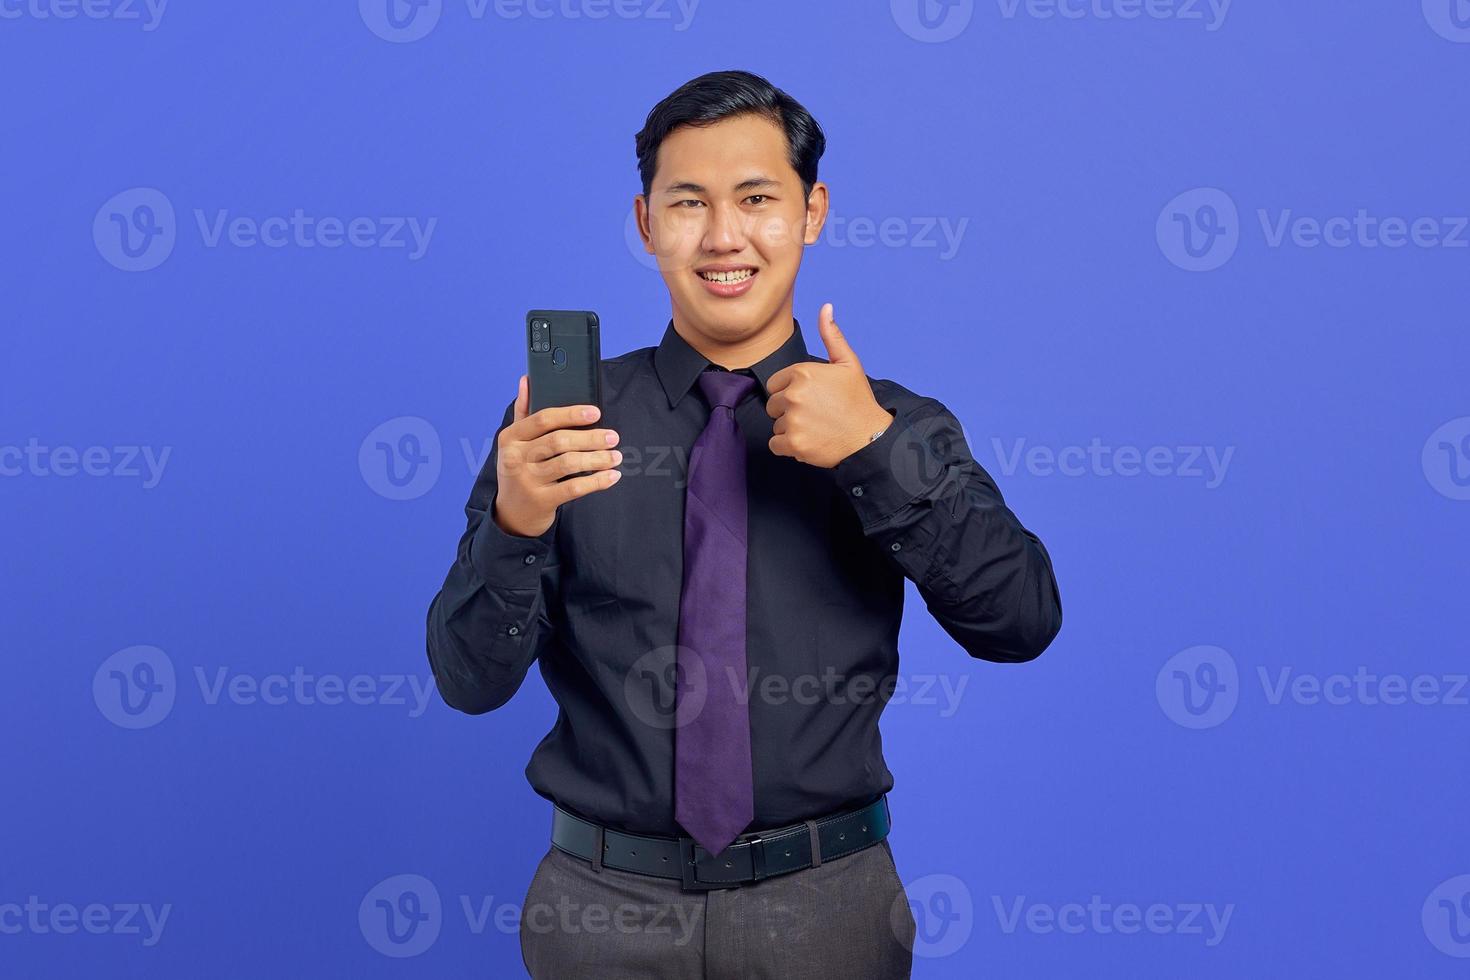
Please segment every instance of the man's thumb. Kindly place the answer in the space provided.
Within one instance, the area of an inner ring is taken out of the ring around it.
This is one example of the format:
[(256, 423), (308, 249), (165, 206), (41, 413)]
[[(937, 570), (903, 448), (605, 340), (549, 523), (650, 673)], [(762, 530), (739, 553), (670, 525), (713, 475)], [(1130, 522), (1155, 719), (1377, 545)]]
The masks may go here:
[(518, 382), (518, 391), (514, 404), (512, 424), (525, 418), (529, 413), (529, 400), (528, 379), (527, 375), (521, 375)]
[(822, 306), (819, 316), (819, 331), (828, 354), (829, 363), (861, 367), (857, 356), (838, 327), (834, 319), (833, 304), (827, 303)]

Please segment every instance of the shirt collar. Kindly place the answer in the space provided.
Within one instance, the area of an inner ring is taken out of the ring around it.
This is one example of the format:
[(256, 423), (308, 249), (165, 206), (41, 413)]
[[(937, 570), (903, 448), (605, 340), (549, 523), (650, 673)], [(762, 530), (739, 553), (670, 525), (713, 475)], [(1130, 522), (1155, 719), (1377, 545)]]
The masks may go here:
[[(675, 407), (693, 385), (699, 375), (711, 362), (678, 334), (671, 319), (663, 337), (654, 354), (655, 369), (666, 393), (671, 407)], [(777, 349), (749, 368), (760, 384), (762, 397), (769, 397), (767, 386), (770, 377), (779, 370), (797, 362), (819, 360), (808, 353), (798, 320), (793, 317), (793, 331), (790, 337)]]

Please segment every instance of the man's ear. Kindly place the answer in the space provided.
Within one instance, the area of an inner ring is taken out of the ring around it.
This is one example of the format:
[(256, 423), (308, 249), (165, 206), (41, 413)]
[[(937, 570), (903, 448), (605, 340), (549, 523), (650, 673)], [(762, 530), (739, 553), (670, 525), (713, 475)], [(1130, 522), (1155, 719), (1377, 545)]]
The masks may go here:
[(634, 197), (634, 207), (638, 228), (646, 253), (656, 254), (651, 242), (650, 216), (647, 201), (644, 195), (640, 194)]
[(829, 201), (827, 185), (820, 181), (814, 183), (806, 204), (806, 222), (804, 238), (804, 245), (814, 245), (818, 240), (828, 214)]

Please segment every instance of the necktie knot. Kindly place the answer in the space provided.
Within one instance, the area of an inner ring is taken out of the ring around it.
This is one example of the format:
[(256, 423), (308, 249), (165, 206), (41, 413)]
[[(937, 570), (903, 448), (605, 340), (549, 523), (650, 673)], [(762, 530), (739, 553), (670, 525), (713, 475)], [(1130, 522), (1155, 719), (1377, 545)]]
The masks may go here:
[(757, 380), (749, 376), (728, 371), (705, 370), (700, 373), (698, 382), (712, 411), (719, 406), (727, 407), (733, 409), (753, 392)]

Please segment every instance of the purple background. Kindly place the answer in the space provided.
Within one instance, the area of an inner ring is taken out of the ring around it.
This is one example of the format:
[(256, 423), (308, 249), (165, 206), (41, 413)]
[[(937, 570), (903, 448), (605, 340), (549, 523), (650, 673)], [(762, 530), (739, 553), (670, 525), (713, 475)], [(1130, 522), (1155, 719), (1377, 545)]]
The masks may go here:
[[(1464, 629), (1470, 419), (1465, 100), (1470, 4), (1234, 3), (1226, 15), (1110, 17), (1111, 0), (1073, 19), (996, 1), (932, 7), (958, 35), (928, 42), (914, 0), (834, 6), (703, 0), (689, 21), (674, 3), (570, 1), (515, 18), (448, 0), (422, 39), (398, 44), (373, 3), (181, 4), (152, 16), (60, 19), (67, 0), (4, 0), (1, 8), (0, 447), (104, 447), (115, 473), (128, 445), (170, 452), (160, 479), (67, 472), (65, 454), (0, 475), (5, 560), (0, 735), (7, 747), (0, 835), (0, 973), (11, 976), (517, 976), (522, 970), (516, 931), (468, 921), (461, 902), (518, 905), (546, 844), (551, 808), (526, 785), (522, 767), (556, 712), (536, 672), (504, 710), (480, 718), (382, 701), (429, 683), (424, 612), (452, 558), (474, 469), (522, 370), (522, 316), (532, 306), (597, 309), (607, 356), (658, 342), (669, 314), (664, 286), (627, 245), (626, 220), (637, 187), (632, 138), (653, 102), (696, 73), (735, 66), (761, 72), (809, 106), (830, 137), (822, 171), (843, 224), (807, 252), (796, 305), (815, 352), (817, 307), (829, 299), (867, 371), (940, 399), (963, 420), (972, 450), (1053, 555), (1067, 615), (1060, 638), (1037, 663), (1012, 667), (969, 661), (909, 593), (901, 673), (964, 687), (958, 702), (890, 704), (883, 721), (897, 862), (926, 930), (915, 977), (1460, 977), (1470, 948), (1464, 836), (1468, 718)], [(194, 214), (437, 221), (427, 248), (208, 245)], [(1060, 907), (1100, 902), (1233, 908), (1221, 941), (1203, 933), (1006, 928), (1013, 905)], [(422, 874), (441, 896), (438, 937), (415, 957), (390, 957), (360, 905), (380, 881)], [(162, 937), (7, 929), (4, 905), (169, 904)], [(159, 648), (176, 673), (171, 711), (138, 730), (116, 725), (105, 660), (136, 644)], [(1272, 240), (1283, 213), (1321, 221), (1364, 211), (1374, 220), (1431, 218), (1449, 248), (1351, 238), (1345, 248)], [(200, 688), (225, 675), (366, 676), (372, 704), (254, 703)], [(125, 272), (110, 214), (132, 215), (132, 188), (156, 188), (176, 210), (176, 244), (155, 269)], [(1274, 693), (1282, 670), (1320, 680), (1360, 671), (1436, 683), (1436, 704), (1384, 704), (1353, 686), (1341, 705)], [(393, 444), (420, 417), (440, 442), (411, 498), (399, 500), (364, 439), (384, 422)], [(1193, 715), (1169, 659), (1213, 645), (1229, 716)], [(1159, 474), (1117, 475), (1110, 456), (1062, 474), (1025, 451), (1060, 452), (1094, 442), (1157, 453)], [(1211, 272), (1188, 271), (1181, 221), (1203, 237), (1213, 216), (1236, 252)], [(1220, 480), (1190, 473), (1191, 446), (1232, 454)], [(962, 921), (937, 922), (936, 887)], [(890, 222), (886, 243), (851, 221)]]

